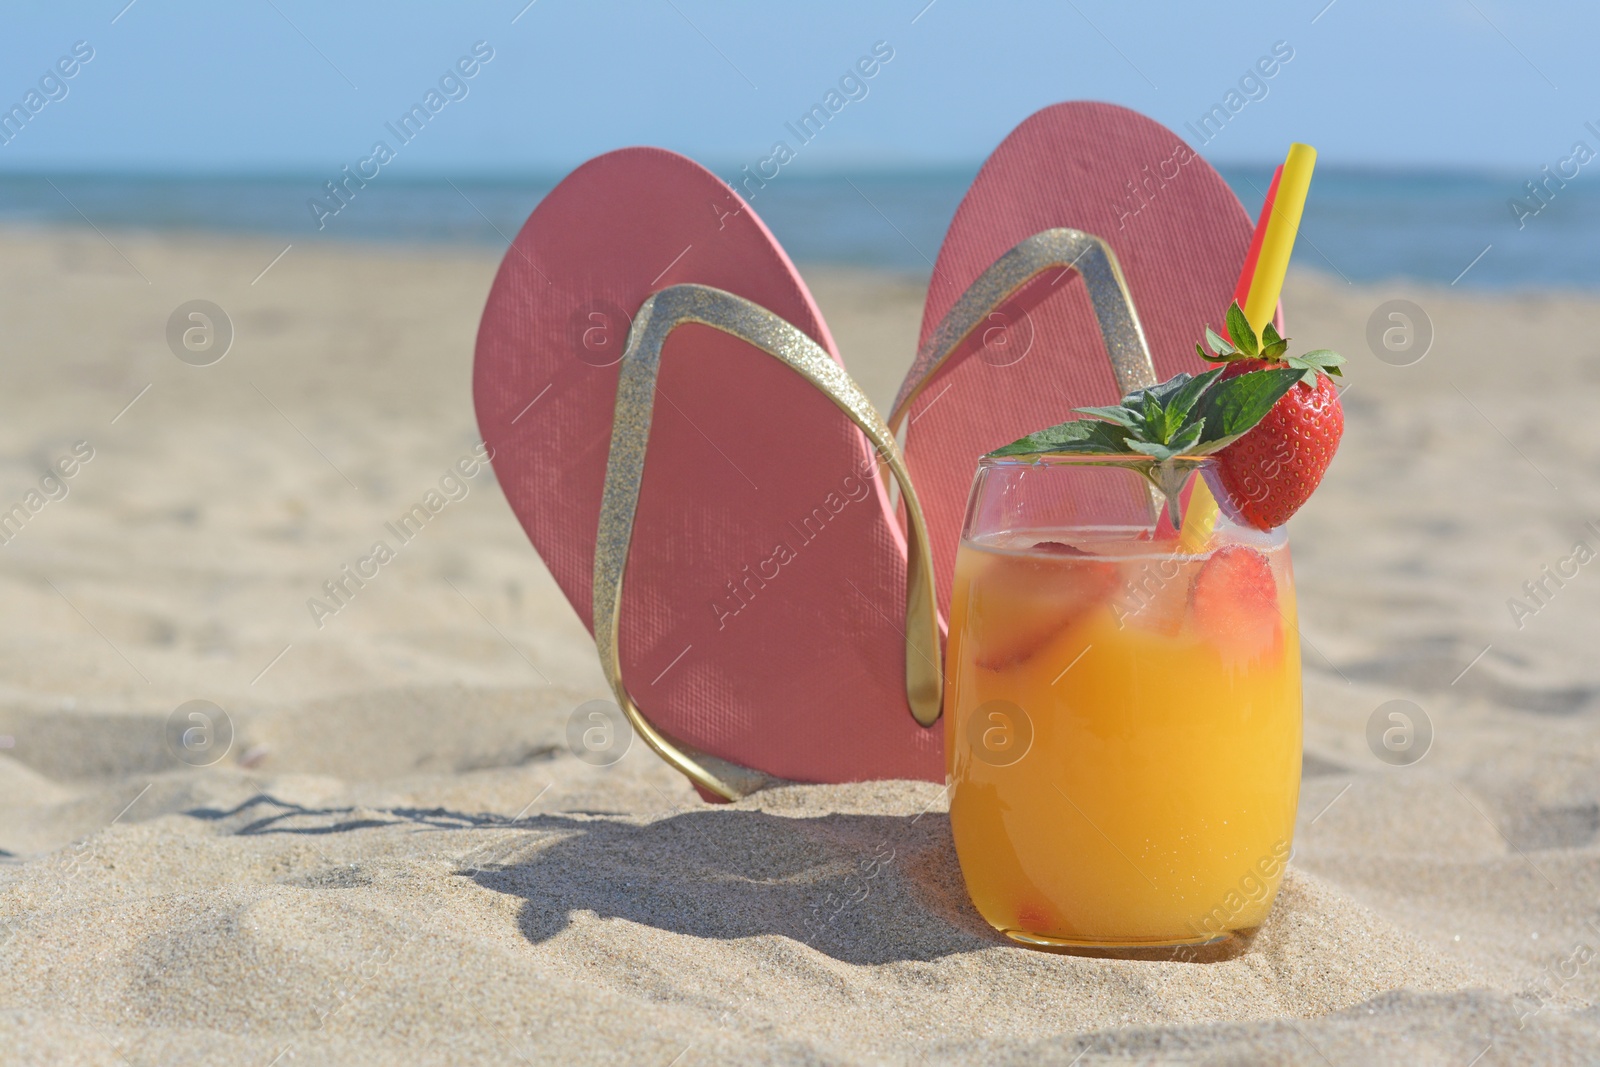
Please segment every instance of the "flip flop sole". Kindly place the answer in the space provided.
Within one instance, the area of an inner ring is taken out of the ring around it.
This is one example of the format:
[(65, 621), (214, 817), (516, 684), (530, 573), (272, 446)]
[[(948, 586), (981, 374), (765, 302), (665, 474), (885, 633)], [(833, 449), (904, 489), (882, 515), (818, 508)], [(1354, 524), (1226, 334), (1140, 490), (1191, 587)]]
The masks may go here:
[[(992, 153), (961, 203), (943, 242), (930, 283), (922, 329), (924, 343), (965, 290), (993, 263), (1022, 240), (1051, 228), (1073, 228), (1105, 239), (1117, 257), (1139, 316), (1158, 380), (1206, 369), (1193, 347), (1207, 321), (1220, 326), (1250, 241), (1251, 221), (1226, 181), (1173, 132), (1134, 111), (1105, 103), (1074, 102), (1049, 106), (1026, 119)], [(955, 553), (976, 462), (982, 455), (1034, 430), (1071, 418), (1073, 408), (1114, 403), (1120, 396), (1082, 277), (1065, 270), (1045, 272), (1005, 302), (924, 383), (908, 380), (901, 393), (907, 419), (905, 452), (927, 519), (935, 556), (941, 610), (947, 610)]]
[[(692, 323), (676, 330), (665, 342), (623, 590), (619, 640), (622, 681), (644, 715), (667, 736), (726, 760), (794, 781), (845, 781), (884, 777), (943, 778), (941, 733), (913, 721), (905, 696), (906, 548), (865, 437), (828, 397), (783, 364), (738, 338)], [(579, 167), (540, 203), (508, 251), (489, 296), (478, 338), (473, 388), (479, 423), (507, 498), (541, 556), (591, 633), (595, 543), (622, 355), (632, 318), (649, 295), (676, 284), (695, 283), (734, 293), (787, 320), (837, 359), (832, 339), (795, 269), (752, 210), (716, 176), (681, 156), (656, 148), (612, 151)]]

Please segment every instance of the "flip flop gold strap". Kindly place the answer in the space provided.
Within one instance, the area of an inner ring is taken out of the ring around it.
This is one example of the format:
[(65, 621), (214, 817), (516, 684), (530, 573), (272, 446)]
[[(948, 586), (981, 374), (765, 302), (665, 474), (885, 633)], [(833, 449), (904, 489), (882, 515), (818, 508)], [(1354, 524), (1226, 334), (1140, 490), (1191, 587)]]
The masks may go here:
[(986, 269), (956, 301), (920, 349), (896, 401), (888, 425), (897, 432), (912, 403), (948, 358), (1002, 303), (1038, 275), (1050, 269), (1075, 270), (1084, 279), (1120, 395), (1157, 383), (1144, 334), (1118, 261), (1108, 244), (1101, 238), (1075, 229), (1059, 228), (1040, 232), (1020, 242)]
[(636, 731), (662, 758), (705, 788), (734, 800), (776, 780), (671, 739), (653, 726), (635, 704), (624, 683), (619, 659), (618, 628), (622, 587), (641, 484), (663, 345), (674, 329), (692, 322), (732, 335), (788, 365), (826, 394), (866, 435), (900, 487), (909, 520), (905, 618), (907, 700), (917, 722), (929, 727), (940, 714), (943, 682), (931, 553), (923, 514), (893, 435), (861, 390), (834, 358), (790, 322), (743, 298), (708, 286), (685, 284), (666, 288), (649, 297), (636, 314), (622, 358), (594, 561), (593, 588), (594, 634), (604, 672), (617, 700)]

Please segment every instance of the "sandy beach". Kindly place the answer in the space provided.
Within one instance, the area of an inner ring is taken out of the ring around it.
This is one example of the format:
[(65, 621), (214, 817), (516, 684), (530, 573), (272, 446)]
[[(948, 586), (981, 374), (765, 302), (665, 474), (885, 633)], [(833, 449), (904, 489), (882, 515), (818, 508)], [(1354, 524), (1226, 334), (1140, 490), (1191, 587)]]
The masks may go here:
[[(1600, 299), (1551, 293), (1499, 296), (1297, 273), (1285, 298), (1291, 334), (1349, 356), (1345, 442), (1321, 490), (1291, 525), (1305, 657), (1306, 768), (1293, 863), (1272, 917), (1244, 950), (1192, 961), (1036, 954), (1001, 941), (968, 904), (951, 846), (942, 788), (915, 781), (788, 787), (713, 808), (638, 742), (610, 767), (580, 762), (566, 746), (568, 716), (584, 701), (609, 696), (589, 638), (525, 538), (489, 471), (444, 483), (478, 441), (469, 392), (473, 337), (498, 257), (492, 249), (293, 245), (263, 238), (0, 230), (0, 510), (25, 504), (0, 553), (0, 1062), (96, 1064), (835, 1063), (1590, 1063), (1600, 1057), (1600, 568), (1576, 544), (1599, 548)], [(801, 265), (853, 374), (885, 409), (915, 348), (923, 283), (910, 277)], [(433, 490), (449, 500), (338, 612), (318, 618), (306, 603)], [(1428, 354), (1407, 367), (1379, 361), (1366, 340), (1373, 309), (1394, 298), (1415, 301), (1433, 323)], [(168, 349), (168, 315), (194, 298), (223, 307), (235, 332), (225, 359), (189, 366)], [(1368, 745), (1368, 719), (1389, 700), (1413, 701), (1432, 736), (1425, 758), (1391, 766)], [(200, 699), (219, 707), (217, 762), (189, 767), (166, 744), (181, 705)]]

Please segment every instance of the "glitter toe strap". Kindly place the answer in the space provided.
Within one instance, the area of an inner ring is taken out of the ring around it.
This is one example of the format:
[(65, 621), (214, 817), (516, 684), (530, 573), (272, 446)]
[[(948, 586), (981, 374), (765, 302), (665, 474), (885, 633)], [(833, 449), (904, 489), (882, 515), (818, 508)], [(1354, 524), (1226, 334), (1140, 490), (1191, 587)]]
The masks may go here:
[(702, 787), (733, 800), (777, 781), (769, 775), (719, 758), (666, 736), (644, 716), (623, 682), (619, 653), (619, 623), (623, 582), (641, 486), (662, 351), (669, 335), (682, 324), (699, 324), (734, 336), (790, 367), (830, 398), (864, 433), (899, 486), (907, 515), (907, 562), (904, 619), (907, 702), (917, 722), (928, 727), (940, 716), (943, 676), (931, 552), (924, 518), (892, 431), (836, 359), (791, 323), (744, 298), (709, 286), (682, 283), (650, 295), (637, 313), (622, 357), (594, 560), (593, 583), (594, 634), (603, 670), (619, 704), (635, 730), (657, 754)]
[(1049, 270), (1075, 271), (1083, 277), (1120, 394), (1156, 384), (1155, 373), (1142, 328), (1119, 263), (1106, 240), (1076, 229), (1058, 228), (1040, 232), (1020, 242), (994, 262), (961, 295), (920, 349), (895, 402), (888, 424), (896, 432), (907, 417), (911, 405), (948, 359), (1003, 303), (1035, 277)]

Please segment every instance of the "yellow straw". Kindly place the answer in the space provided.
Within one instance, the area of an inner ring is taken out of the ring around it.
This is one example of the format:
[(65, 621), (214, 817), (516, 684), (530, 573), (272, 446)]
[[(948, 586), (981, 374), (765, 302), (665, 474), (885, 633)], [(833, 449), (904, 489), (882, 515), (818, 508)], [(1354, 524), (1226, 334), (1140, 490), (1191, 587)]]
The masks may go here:
[(1316, 159), (1316, 150), (1309, 145), (1293, 143), (1286, 159), (1244, 310), (1253, 329), (1259, 334), (1275, 313), (1299, 226)]
[(1178, 549), (1181, 554), (1196, 555), (1205, 551), (1209, 544), (1215, 527), (1219, 506), (1202, 477), (1196, 476), (1188, 505), (1183, 517)]
[[(1316, 158), (1316, 149), (1304, 144), (1293, 143), (1287, 156), (1244, 308), (1247, 319), (1258, 335), (1275, 314), (1301, 218)], [(1183, 521), (1179, 541), (1179, 552), (1198, 555), (1208, 546), (1217, 519), (1218, 505), (1203, 479), (1196, 481)]]

